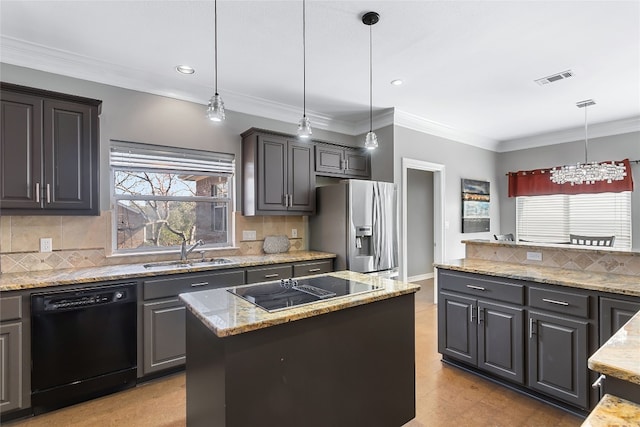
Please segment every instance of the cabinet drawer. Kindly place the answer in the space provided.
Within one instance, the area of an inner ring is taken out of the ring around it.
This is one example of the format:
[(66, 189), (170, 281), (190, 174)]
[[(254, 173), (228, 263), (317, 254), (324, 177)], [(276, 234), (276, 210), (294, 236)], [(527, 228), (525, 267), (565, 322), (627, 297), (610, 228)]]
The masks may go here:
[(529, 287), (529, 305), (533, 307), (559, 313), (587, 318), (589, 315), (589, 295), (576, 292), (571, 292), (533, 287)]
[(178, 294), (192, 290), (202, 290), (210, 288), (234, 286), (244, 284), (244, 272), (241, 270), (236, 270), (205, 274), (188, 274), (170, 277), (165, 276), (159, 279), (143, 280), (143, 294), (145, 300), (170, 297), (177, 296)]
[(515, 304), (524, 305), (524, 285), (510, 282), (481, 278), (475, 275), (471, 274), (452, 272), (440, 270), (438, 283), (439, 289), (446, 289), (467, 294), (499, 301), (509, 302)]
[(292, 265), (277, 265), (279, 266), (256, 268), (251, 268), (246, 270), (246, 280), (247, 284), (267, 281), (271, 281), (283, 279), (292, 277)]
[(21, 301), (21, 296), (17, 295), (18, 296), (5, 297), (3, 296), (0, 300), (0, 321), (14, 320), (22, 318)]
[(312, 262), (306, 263), (294, 264), (293, 269), (293, 277), (299, 277), (309, 275), (327, 273), (333, 271), (333, 260), (324, 260), (322, 261)]

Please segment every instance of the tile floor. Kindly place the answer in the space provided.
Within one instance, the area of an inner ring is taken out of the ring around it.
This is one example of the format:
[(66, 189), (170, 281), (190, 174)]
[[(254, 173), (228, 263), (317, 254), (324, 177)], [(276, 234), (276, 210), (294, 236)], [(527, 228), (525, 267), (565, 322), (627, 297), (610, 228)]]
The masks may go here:
[[(582, 422), (580, 418), (529, 398), (455, 368), (442, 364), (437, 350), (436, 307), (433, 303), (433, 280), (420, 282), (424, 289), (416, 294), (416, 417), (404, 427), (473, 426), (517, 426), (546, 427), (555, 426), (570, 427), (580, 426)], [(136, 388), (36, 417), (4, 424), (12, 427), (105, 426), (176, 427), (185, 425), (185, 383), (184, 374), (177, 374), (155, 381), (146, 383)]]

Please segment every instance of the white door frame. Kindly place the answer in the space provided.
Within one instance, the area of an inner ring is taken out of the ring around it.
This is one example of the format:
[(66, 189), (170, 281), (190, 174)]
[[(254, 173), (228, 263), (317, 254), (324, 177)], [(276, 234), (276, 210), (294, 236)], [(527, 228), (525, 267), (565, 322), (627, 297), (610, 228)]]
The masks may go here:
[[(411, 169), (433, 172), (433, 176), (434, 190), (433, 194), (434, 212), (434, 262), (439, 263), (445, 261), (445, 204), (444, 200), (445, 190), (445, 166), (440, 164), (433, 163), (402, 157), (401, 160), (402, 174), (401, 215), (401, 230), (400, 261), (399, 272), (400, 280), (406, 281), (408, 269), (407, 264), (407, 236), (408, 232), (407, 227), (407, 198), (408, 170)], [(437, 292), (437, 276), (434, 275), (434, 301), (438, 302), (436, 297)]]

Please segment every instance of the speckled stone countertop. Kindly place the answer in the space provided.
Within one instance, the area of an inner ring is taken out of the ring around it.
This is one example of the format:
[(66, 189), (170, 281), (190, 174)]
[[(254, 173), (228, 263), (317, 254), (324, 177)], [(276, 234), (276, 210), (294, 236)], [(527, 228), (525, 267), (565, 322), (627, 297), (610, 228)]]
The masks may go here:
[(640, 312), (638, 312), (602, 346), (588, 359), (588, 366), (591, 370), (640, 385)]
[(180, 298), (184, 301), (188, 309), (194, 314), (218, 337), (226, 337), (293, 321), (320, 315), (331, 312), (411, 293), (415, 293), (420, 289), (419, 285), (381, 278), (348, 271), (340, 271), (319, 276), (329, 275), (374, 285), (382, 286), (382, 289), (350, 296), (335, 298), (298, 307), (270, 313), (248, 302), (224, 289), (218, 289), (181, 294)]
[(605, 394), (598, 404), (583, 423), (581, 427), (587, 427), (640, 426), (640, 405), (608, 394)]
[(439, 268), (516, 279), (591, 290), (612, 293), (635, 296), (640, 297), (640, 278), (636, 276), (606, 273), (591, 272), (558, 268), (518, 264), (475, 259), (459, 259), (433, 265)]
[(274, 264), (300, 262), (335, 258), (335, 254), (312, 251), (296, 251), (286, 253), (248, 256), (228, 256), (220, 257), (232, 261), (225, 264), (200, 266), (196, 263), (188, 267), (172, 265), (150, 268), (145, 268), (143, 263), (115, 265), (98, 267), (53, 270), (34, 272), (0, 274), (0, 292), (64, 285), (82, 284), (103, 281), (126, 279), (193, 272), (198, 272), (229, 269)]

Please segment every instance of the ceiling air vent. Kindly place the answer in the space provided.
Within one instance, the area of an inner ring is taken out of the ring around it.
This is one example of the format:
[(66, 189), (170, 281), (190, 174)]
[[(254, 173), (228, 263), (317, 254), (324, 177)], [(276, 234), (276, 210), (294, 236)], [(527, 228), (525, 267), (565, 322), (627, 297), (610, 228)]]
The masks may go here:
[(534, 81), (540, 85), (545, 85), (551, 83), (569, 78), (574, 76), (574, 74), (571, 70), (567, 70), (562, 72), (551, 75), (543, 78), (537, 79)]

